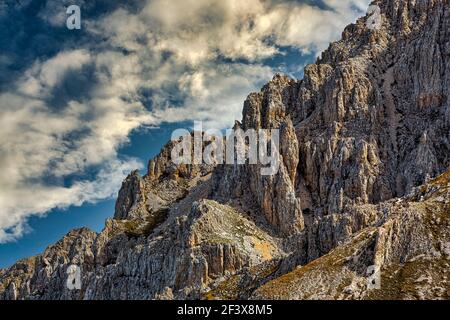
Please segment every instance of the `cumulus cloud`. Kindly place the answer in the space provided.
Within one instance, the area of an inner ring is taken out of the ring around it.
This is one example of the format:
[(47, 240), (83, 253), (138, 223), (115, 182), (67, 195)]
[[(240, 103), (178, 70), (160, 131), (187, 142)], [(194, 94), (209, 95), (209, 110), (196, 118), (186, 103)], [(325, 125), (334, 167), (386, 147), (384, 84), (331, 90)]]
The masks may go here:
[[(317, 55), (339, 36), (344, 27), (363, 13), (369, 2), (368, 0), (320, 0), (321, 6), (308, 4), (299, 1), (227, 0), (221, 1), (199, 0), (152, 0), (145, 3), (138, 12), (131, 12), (121, 7), (101, 19), (88, 22), (88, 30), (92, 33), (106, 38), (112, 47), (124, 49), (134, 54), (148, 76), (142, 86), (150, 90), (153, 113), (163, 121), (171, 122), (194, 118), (210, 122), (210, 125), (222, 127), (231, 124), (239, 115), (243, 100), (249, 92), (255, 90), (270, 78), (274, 71), (273, 66), (264, 65), (265, 59), (283, 53), (283, 47), (294, 47), (301, 53), (313, 53)], [(173, 101), (174, 92), (178, 101)], [(217, 120), (217, 113), (222, 116)]]
[[(264, 60), (283, 53), (283, 47), (294, 47), (301, 53), (318, 53), (326, 47), (330, 41), (337, 39), (344, 26), (362, 14), (369, 0), (322, 0), (318, 6), (299, 1), (227, 0), (216, 1), (202, 0), (135, 0), (133, 6), (127, 5), (118, 6), (95, 19), (87, 17), (83, 20), (84, 36), (90, 40), (80, 41), (80, 48), (62, 44), (60, 52), (51, 56), (39, 57), (0, 93), (0, 208), (0, 242), (11, 241), (20, 237), (27, 229), (26, 220), (33, 215), (42, 215), (55, 208), (65, 208), (110, 197), (115, 194), (125, 174), (143, 165), (139, 160), (122, 158), (118, 151), (132, 131), (144, 125), (157, 126), (164, 122), (176, 122), (190, 120), (204, 120), (209, 127), (223, 128), (232, 125), (233, 121), (240, 118), (242, 103), (248, 93), (257, 89), (273, 76), (274, 66), (267, 64)], [(60, 28), (65, 24), (61, 10), (66, 2), (48, 0), (37, 16), (51, 27)], [(80, 0), (81, 9), (95, 8), (96, 2)], [(1, 55), (0, 64), (5, 66), (10, 63), (8, 55)]]
[[(19, 237), (25, 229), (26, 218), (33, 214), (43, 214), (54, 208), (65, 208), (71, 205), (80, 205), (86, 202), (92, 202), (112, 196), (127, 173), (143, 165), (135, 159), (119, 160), (117, 153), (118, 147), (125, 141), (132, 130), (144, 124), (153, 124), (153, 118), (133, 95), (140, 81), (136, 75), (141, 71), (131, 68), (127, 68), (130, 64), (135, 65), (132, 58), (106, 53), (91, 54), (85, 50), (64, 51), (50, 59), (43, 62), (37, 61), (15, 85), (16, 89), (0, 94), (0, 104), (2, 108), (0, 115), (0, 165), (2, 172), (0, 179), (0, 242), (9, 241)], [(62, 108), (55, 109), (48, 101), (54, 93), (54, 87), (68, 76), (80, 71), (88, 66), (96, 70), (98, 79), (92, 81), (93, 88), (82, 101), (71, 100)], [(90, 179), (79, 179), (66, 186), (64, 180), (72, 175), (83, 175), (91, 168), (98, 168), (96, 175)], [(127, 81), (123, 81), (118, 75), (126, 77)], [(99, 71), (108, 66), (105, 72)]]

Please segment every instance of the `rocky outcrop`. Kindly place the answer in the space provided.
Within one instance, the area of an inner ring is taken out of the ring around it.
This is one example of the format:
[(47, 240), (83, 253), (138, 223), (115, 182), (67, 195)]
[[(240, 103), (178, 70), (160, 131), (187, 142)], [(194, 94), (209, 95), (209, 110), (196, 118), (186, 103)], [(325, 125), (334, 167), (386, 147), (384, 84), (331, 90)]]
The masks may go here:
[[(450, 113), (449, 100), (450, 61), (449, 6), (444, 0), (378, 0), (384, 22), (379, 30), (371, 30), (366, 27), (367, 18), (362, 18), (344, 30), (341, 40), (331, 44), (316, 63), (305, 67), (304, 78), (298, 81), (278, 74), (259, 92), (250, 94), (244, 104), (242, 122), (235, 123), (238, 129), (280, 129), (280, 143), (276, 153), (279, 165), (276, 175), (261, 175), (264, 164), (192, 165), (174, 165), (170, 151), (178, 142), (171, 142), (150, 162), (145, 177), (135, 171), (125, 180), (119, 193), (114, 218), (107, 221), (100, 235), (85, 229), (73, 231), (41, 255), (21, 261), (8, 269), (0, 271), (0, 299), (122, 299), (237, 298), (302, 299), (448, 298), (449, 248), (449, 223)], [(67, 269), (73, 265), (81, 269), (81, 289), (70, 290), (67, 285)], [(372, 265), (380, 269), (382, 290), (368, 290), (367, 271)]]
[[(363, 229), (337, 248), (308, 264), (298, 267), (294, 270), (263, 285), (253, 292), (252, 298), (261, 299), (407, 299), (450, 299), (450, 262), (449, 258), (450, 220), (450, 171), (446, 174), (417, 189), (407, 197), (386, 202), (382, 208), (372, 207), (372, 211), (382, 210), (385, 216), (377, 225)], [(367, 271), (376, 271), (375, 277), (370, 277)]]
[[(236, 164), (232, 166), (227, 165), (215, 170), (213, 179), (215, 184), (214, 195), (223, 198), (231, 197), (238, 198), (248, 206), (262, 212), (269, 224), (283, 235), (295, 234), (303, 230), (304, 224), (300, 200), (295, 193), (295, 185), (299, 155), (299, 147), (293, 124), (287, 112), (290, 102), (290, 86), (295, 82), (287, 77), (277, 75), (271, 82), (264, 87), (260, 93), (250, 95), (244, 104), (242, 130), (254, 129), (256, 130), (263, 129), (267, 130), (280, 129), (279, 169), (276, 175), (262, 175), (261, 170), (265, 165), (247, 165)], [(229, 190), (235, 190), (230, 196)]]
[(143, 180), (140, 175), (138, 171), (134, 171), (129, 175), (123, 183), (120, 191), (119, 192), (115, 210), (114, 219), (121, 220), (129, 218), (137, 218), (146, 213), (147, 209), (145, 206), (146, 200), (146, 194)]
[[(113, 220), (108, 221), (105, 229), (98, 235), (86, 229), (76, 230), (70, 233), (54, 246), (49, 247), (42, 256), (19, 262), (6, 273), (1, 275), (1, 299), (126, 299), (185, 298), (197, 298), (211, 286), (245, 267), (251, 267), (276, 258), (281, 255), (275, 239), (268, 235), (243, 214), (230, 207), (208, 200), (201, 200), (192, 204), (190, 211), (175, 218), (163, 228), (154, 232), (151, 237), (135, 236), (127, 234), (129, 225)], [(66, 284), (67, 275), (66, 271), (72, 264), (81, 268), (81, 290), (69, 290)]]
[(82, 277), (82, 281), (87, 280), (87, 274), (94, 269), (94, 262), (95, 258), (94, 254), (93, 245), (97, 234), (87, 229), (80, 229), (72, 231), (54, 245), (47, 248), (44, 253), (39, 256), (19, 261), (4, 274), (1, 277), (0, 294), (0, 298), (5, 299), (22, 299), (25, 297), (29, 299), (37, 299), (43, 297), (47, 299), (76, 299), (80, 297), (81, 292), (69, 291), (67, 284), (68, 275), (67, 270), (68, 266), (73, 265), (79, 266), (84, 272)]

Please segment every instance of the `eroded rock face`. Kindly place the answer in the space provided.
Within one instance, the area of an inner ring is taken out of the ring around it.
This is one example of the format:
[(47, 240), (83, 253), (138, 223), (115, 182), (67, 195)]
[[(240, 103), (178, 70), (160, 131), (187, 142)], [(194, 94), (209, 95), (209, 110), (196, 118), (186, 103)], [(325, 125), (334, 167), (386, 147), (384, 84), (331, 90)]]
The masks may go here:
[[(261, 176), (261, 165), (174, 165), (170, 158), (174, 142), (169, 143), (156, 158), (150, 161), (147, 174), (142, 177), (135, 171), (125, 180), (119, 193), (114, 218), (109, 220), (100, 234), (84, 229), (73, 231), (41, 255), (20, 261), (10, 268), (0, 271), (0, 299), (159, 299), (194, 298), (283, 298), (289, 299), (448, 298), (449, 249), (449, 173), (439, 176), (450, 168), (450, 117), (449, 98), (450, 62), (449, 7), (444, 0), (375, 0), (383, 12), (383, 24), (379, 30), (367, 30), (365, 17), (345, 29), (341, 40), (330, 45), (316, 64), (306, 66), (304, 79), (297, 81), (278, 74), (260, 92), (250, 94), (244, 104), (242, 122), (237, 124), (244, 129), (280, 129), (279, 169), (276, 175)], [(381, 267), (382, 291), (368, 290), (366, 270), (371, 264)], [(81, 268), (82, 290), (68, 290), (66, 269), (73, 264)]]
[(93, 245), (97, 234), (87, 229), (81, 229), (72, 231), (54, 245), (47, 248), (44, 253), (36, 257), (22, 260), (17, 263), (5, 273), (1, 275), (0, 298), (5, 299), (39, 299), (44, 297), (47, 299), (78, 299), (82, 293), (81, 291), (70, 291), (67, 286), (67, 278), (68, 280), (67, 268), (71, 265), (75, 265), (81, 268), (84, 272), (81, 280), (86, 282), (88, 273), (93, 271), (95, 267), (94, 262), (95, 258), (93, 249)]
[[(276, 278), (254, 291), (252, 298), (259, 299), (450, 299), (450, 262), (448, 252), (450, 233), (450, 171), (446, 174), (415, 191), (407, 197), (388, 201), (381, 208), (376, 206), (371, 207), (372, 212), (383, 211), (385, 216), (377, 225), (363, 229), (331, 252), (304, 266), (300, 266), (293, 271)], [(370, 267), (379, 271), (379, 278), (373, 278), (379, 287), (372, 286), (367, 275)]]
[(222, 166), (213, 172), (214, 190), (214, 195), (223, 198), (239, 198), (244, 205), (261, 212), (269, 224), (282, 235), (289, 235), (297, 233), (304, 229), (304, 224), (300, 200), (295, 193), (295, 185), (297, 169), (299, 162), (299, 146), (292, 121), (286, 114), (290, 97), (286, 88), (294, 82), (288, 78), (278, 75), (258, 94), (251, 94), (244, 104), (242, 130), (253, 129), (257, 130), (262, 129), (268, 130), (273, 129), (280, 129), (280, 136), (279, 165), (277, 175), (261, 175), (261, 169), (267, 167), (261, 164), (255, 165), (248, 164), (244, 165), (239, 164)]
[[(307, 261), (325, 254), (343, 238), (334, 231), (342, 226), (343, 214), (365, 204), (375, 204), (408, 194), (414, 188), (448, 169), (450, 160), (448, 87), (449, 72), (449, 8), (441, 1), (375, 1), (382, 9), (384, 22), (380, 30), (371, 31), (366, 28), (364, 18), (346, 28), (342, 40), (332, 44), (317, 63), (306, 67), (304, 80), (297, 81), (278, 75), (258, 93), (251, 94), (244, 105), (243, 128), (280, 128), (282, 133), (281, 145), (282, 163), (279, 174), (275, 177), (260, 177), (254, 167), (232, 168), (217, 173), (217, 188), (219, 196), (226, 196), (230, 190), (237, 190), (230, 196), (245, 199), (264, 213), (269, 223), (285, 235), (297, 233), (305, 228), (308, 235)], [(296, 138), (291, 135), (290, 122), (295, 129)], [(429, 47), (437, 56), (431, 59)]]
[(139, 217), (146, 212), (145, 203), (146, 197), (146, 193), (144, 189), (144, 182), (140, 175), (138, 171), (134, 171), (129, 175), (123, 183), (120, 191), (119, 192), (115, 210), (114, 219), (123, 220), (135, 217), (135, 218)]
[[(229, 207), (210, 200), (201, 200), (192, 204), (190, 211), (183, 215), (178, 216), (148, 237), (127, 235), (127, 225), (113, 220), (107, 222), (106, 228), (98, 235), (86, 229), (76, 230), (70, 233), (54, 246), (49, 247), (42, 256), (19, 262), (6, 273), (1, 275), (2, 286), (1, 299), (151, 299), (168, 297), (177, 298), (199, 298), (202, 292), (208, 291), (211, 286), (245, 267), (251, 267), (266, 261), (280, 257), (281, 253), (275, 240), (258, 227), (241, 212)], [(81, 290), (69, 290), (66, 284), (66, 270), (71, 264), (81, 267)]]

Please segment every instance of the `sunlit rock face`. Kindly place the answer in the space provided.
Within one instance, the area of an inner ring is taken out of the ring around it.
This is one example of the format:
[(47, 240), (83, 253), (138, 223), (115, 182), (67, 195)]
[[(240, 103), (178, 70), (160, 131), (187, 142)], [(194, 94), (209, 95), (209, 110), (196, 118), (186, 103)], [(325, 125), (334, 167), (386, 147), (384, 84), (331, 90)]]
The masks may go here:
[[(238, 124), (244, 129), (280, 129), (279, 169), (276, 175), (261, 176), (261, 165), (172, 165), (170, 143), (149, 163), (147, 175), (142, 177), (135, 171), (125, 180), (119, 193), (114, 218), (107, 221), (104, 230), (98, 234), (85, 229), (73, 231), (39, 256), (21, 261), (8, 269), (0, 271), (0, 299), (168, 299), (187, 298), (346, 299), (449, 298), (450, 220), (449, 192), (450, 182), (450, 110), (448, 101), (450, 86), (450, 9), (445, 1), (384, 0), (374, 2), (382, 9), (382, 25), (377, 31), (366, 28), (367, 18), (362, 18), (344, 30), (340, 41), (331, 44), (316, 63), (306, 67), (304, 79), (296, 80), (277, 74), (260, 92), (250, 94), (244, 104), (242, 121)], [(81, 289), (72, 291), (67, 286), (67, 268), (73, 264), (81, 268)], [(380, 269), (381, 290), (369, 290), (366, 272), (372, 265)]]

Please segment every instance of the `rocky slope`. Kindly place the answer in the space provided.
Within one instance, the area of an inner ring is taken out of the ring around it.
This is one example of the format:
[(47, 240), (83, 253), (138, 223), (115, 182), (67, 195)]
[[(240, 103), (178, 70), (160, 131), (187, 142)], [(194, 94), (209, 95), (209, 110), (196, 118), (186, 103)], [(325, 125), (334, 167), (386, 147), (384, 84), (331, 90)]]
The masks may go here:
[[(245, 299), (249, 298), (304, 299), (450, 298), (449, 265), (450, 108), (448, 99), (450, 91), (450, 7), (447, 0), (382, 0), (373, 2), (381, 7), (383, 22), (379, 31), (366, 28), (366, 16), (344, 30), (341, 40), (330, 45), (317, 63), (306, 67), (304, 79), (298, 81), (277, 74), (260, 92), (250, 94), (244, 104), (242, 122), (235, 124), (243, 128), (280, 128), (280, 169), (275, 176), (261, 176), (259, 165), (173, 165), (169, 155), (175, 143), (170, 143), (149, 163), (147, 176), (142, 177), (135, 171), (125, 180), (119, 193), (114, 218), (109, 220), (100, 235), (86, 229), (74, 230), (39, 256), (20, 261), (10, 268), (0, 271), (0, 299), (196, 299), (200, 298)], [(72, 265), (81, 267), (81, 290), (68, 290), (66, 269)], [(372, 265), (381, 272), (381, 289), (370, 289), (367, 272)]]

